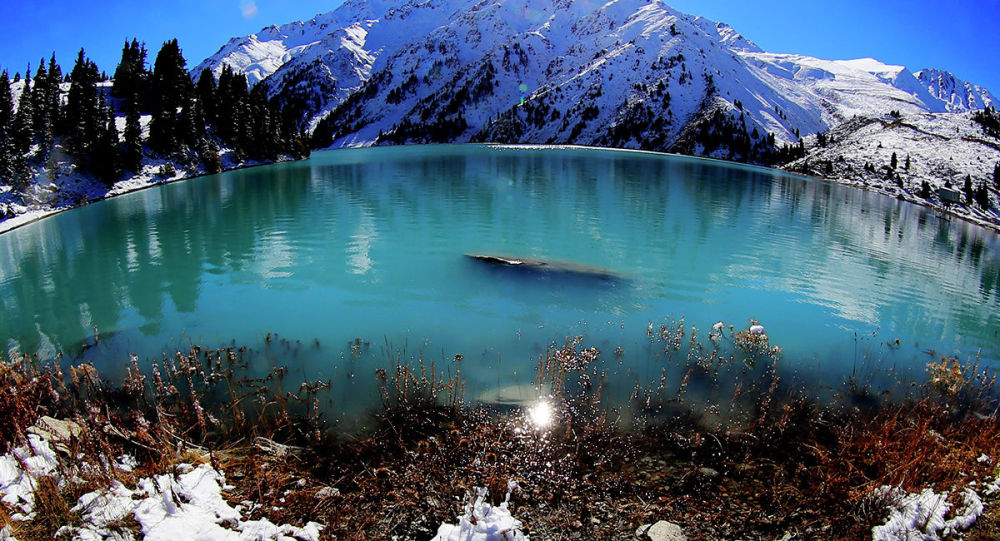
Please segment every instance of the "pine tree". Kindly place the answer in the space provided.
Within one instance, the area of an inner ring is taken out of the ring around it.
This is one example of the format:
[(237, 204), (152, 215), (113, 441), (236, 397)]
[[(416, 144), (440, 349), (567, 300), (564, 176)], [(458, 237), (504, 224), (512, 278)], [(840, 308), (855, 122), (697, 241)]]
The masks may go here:
[(890, 165), (891, 169), (895, 170), (897, 168), (898, 164), (898, 160), (896, 152), (893, 152), (891, 156)]
[(6, 69), (0, 75), (0, 184), (11, 184), (13, 179), (13, 149), (10, 141), (13, 124), (14, 112), (13, 100), (10, 87), (11, 84)]
[(994, 169), (993, 176), (994, 184), (998, 190), (1000, 187), (1000, 162), (998, 162)]
[(147, 51), (144, 44), (140, 44), (135, 38), (130, 42), (126, 39), (122, 52), (121, 59), (114, 73), (114, 82), (112, 88), (112, 96), (125, 100), (127, 108), (142, 108), (143, 106), (137, 98), (148, 94), (150, 75), (146, 68)]
[(974, 192), (972, 182), (971, 175), (967, 175), (963, 188), (963, 192), (965, 193), (967, 199), (967, 203), (971, 205), (974, 199)]
[(193, 90), (191, 80), (185, 69), (185, 61), (175, 38), (164, 43), (157, 55), (152, 76), (151, 85), (152, 118), (150, 124), (149, 146), (156, 152), (167, 153), (177, 150), (180, 143), (178, 131), (178, 110), (189, 98)]
[(911, 163), (910, 155), (907, 155), (905, 161), (904, 169), (909, 172)]
[(26, 78), (25, 88), (18, 102), (18, 107), (14, 117), (8, 140), (12, 157), (11, 186), (18, 191), (22, 191), (26, 188), (31, 176), (28, 154), (31, 148), (34, 139), (32, 105), (27, 84), (31, 79)]
[(983, 181), (975, 191), (975, 199), (977, 203), (981, 207), (986, 210), (989, 210), (990, 206), (989, 194), (987, 186)]
[(923, 181), (921, 185), (921, 190), (920, 188), (919, 196), (924, 199), (930, 199), (931, 195), (931, 187), (927, 181)]
[(54, 143), (52, 121), (53, 113), (49, 110), (53, 102), (49, 97), (53, 91), (52, 80), (46, 69), (44, 59), (41, 59), (36, 75), (35, 84), (31, 95), (34, 111), (33, 125), (35, 139), (39, 145), (39, 158), (47, 157)]
[(100, 76), (96, 64), (85, 57), (84, 49), (81, 49), (70, 76), (71, 85), (68, 95), (64, 118), (64, 132), (68, 137), (68, 147), (78, 166), (85, 169), (89, 167), (91, 153), (99, 135), (99, 127), (101, 123), (97, 84)]
[(206, 68), (199, 74), (196, 93), (200, 101), (203, 112), (206, 119), (210, 124), (214, 125), (216, 121), (216, 97), (217, 87), (215, 78), (210, 69)]
[(93, 152), (92, 163), (95, 174), (110, 187), (122, 174), (122, 160), (118, 134), (113, 110), (101, 98), (100, 103), (101, 124), (97, 141)]
[(61, 68), (57, 62), (54, 52), (49, 59), (48, 82), (48, 86), (49, 94), (46, 96), (49, 101), (46, 108), (49, 115), (49, 120), (51, 128), (54, 134), (58, 131), (61, 120), (62, 113), (61, 92), (60, 85), (63, 81), (63, 76)]
[[(130, 107), (126, 116), (126, 122), (124, 134), (124, 167), (130, 171), (135, 173), (139, 173), (142, 167), (143, 147), (139, 108), (137, 107)], [(137, 103), (139, 98), (134, 96), (130, 99), (130, 103)]]

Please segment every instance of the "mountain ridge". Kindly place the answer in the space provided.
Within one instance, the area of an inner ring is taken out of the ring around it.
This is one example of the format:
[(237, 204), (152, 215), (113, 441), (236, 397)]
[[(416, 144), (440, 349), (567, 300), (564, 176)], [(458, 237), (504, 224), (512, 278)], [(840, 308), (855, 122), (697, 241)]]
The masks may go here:
[[(835, 174), (904, 199), (940, 205), (936, 193), (920, 198), (925, 182), (935, 189), (966, 175), (985, 183), (1000, 155), (995, 144), (969, 144), (977, 129), (970, 114), (1000, 103), (990, 91), (937, 68), (914, 71), (873, 59), (827, 60), (796, 54), (766, 52), (727, 24), (685, 14), (658, 0), (571, 1), (567, 0), (411, 0), (403, 2), (350, 0), (335, 10), (307, 21), (267, 27), (257, 34), (231, 40), (192, 71), (197, 76), (205, 68), (217, 74), (227, 64), (244, 73), (299, 114), (317, 149), (405, 143), (478, 142), (587, 145), (665, 151), (784, 167), (821, 176)], [(875, 137), (881, 137), (918, 163), (950, 162), (940, 166), (885, 173)], [(895, 128), (875, 132), (873, 126), (906, 124), (936, 135), (937, 145), (925, 145)], [(852, 163), (853, 167), (815, 166), (819, 163)], [(850, 136), (856, 126), (864, 126), (864, 136)]]

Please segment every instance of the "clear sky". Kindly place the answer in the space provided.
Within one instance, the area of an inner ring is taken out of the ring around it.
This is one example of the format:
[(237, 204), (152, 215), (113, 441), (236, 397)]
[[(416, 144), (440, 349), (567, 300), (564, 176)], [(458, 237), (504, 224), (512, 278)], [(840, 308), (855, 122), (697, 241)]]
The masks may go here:
[[(939, 2), (887, 0), (668, 0), (669, 4), (681, 11), (728, 23), (767, 51), (797, 53), (829, 59), (873, 57), (886, 63), (904, 65), (914, 71), (928, 66), (949, 70), (961, 78), (982, 85), (1000, 96), (1000, 0), (959, 0)], [(10, 0), (0, 11), (0, 66), (11, 73), (23, 71), (30, 60), (33, 72), (40, 58), (55, 52), (64, 72), (69, 70), (81, 46), (103, 71), (112, 72), (117, 64), (124, 39), (134, 37), (146, 43), (152, 60), (163, 41), (177, 37), (190, 68), (213, 53), (231, 37), (252, 33), (267, 25), (302, 20), (336, 8), (342, 0), (112, 0), (92, 2), (73, 0)]]

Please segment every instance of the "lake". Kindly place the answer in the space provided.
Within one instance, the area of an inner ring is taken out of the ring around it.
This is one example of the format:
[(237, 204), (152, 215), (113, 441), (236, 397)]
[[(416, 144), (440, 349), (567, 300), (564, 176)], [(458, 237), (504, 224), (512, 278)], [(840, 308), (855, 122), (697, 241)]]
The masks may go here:
[[(665, 351), (647, 332), (682, 321), (702, 340), (717, 320), (744, 330), (752, 317), (765, 327), (770, 343), (782, 346), (780, 369), (819, 388), (834, 387), (861, 370), (868, 382), (902, 372), (921, 378), (926, 362), (946, 353), (968, 361), (982, 348), (982, 364), (996, 367), (1000, 352), (1000, 241), (994, 233), (882, 195), (776, 171), (692, 158), (600, 149), (448, 145), (340, 150), (314, 153), (310, 159), (224, 173), (156, 187), (65, 212), (0, 236), (0, 335), (8, 349), (94, 361), (106, 376), (118, 375), (131, 353), (144, 362), (189, 346), (245, 345), (263, 352), (253, 360), (263, 371), (270, 362), (289, 364), (292, 377), (334, 380), (333, 407), (347, 417), (374, 403), (372, 371), (391, 357), (434, 359), (440, 367), (461, 368), (468, 398), (517, 402), (546, 347), (580, 334), (609, 363), (608, 380), (622, 392), (661, 374)], [(538, 268), (504, 266), (469, 258), (469, 253), (561, 262)]]

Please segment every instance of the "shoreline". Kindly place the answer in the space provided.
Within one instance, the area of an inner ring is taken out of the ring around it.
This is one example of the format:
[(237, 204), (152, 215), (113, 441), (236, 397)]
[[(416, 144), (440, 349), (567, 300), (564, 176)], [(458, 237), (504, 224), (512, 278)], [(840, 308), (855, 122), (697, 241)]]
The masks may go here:
[[(113, 187), (104, 196), (81, 203), (43, 209), (30, 210), (21, 214), (0, 221), (0, 235), (1, 235), (58, 214), (87, 206), (91, 204), (151, 188), (228, 172), (267, 166), (276, 164), (308, 160), (308, 158), (296, 158), (280, 159), (273, 162), (244, 164), (224, 169), (218, 173), (212, 173), (200, 172), (193, 175), (147, 182), (136, 186), (132, 186), (116, 192)], [(30, 217), (20, 220), (18, 219), (30, 215)]]
[[(499, 149), (534, 149), (543, 150), (576, 149), (634, 153), (696, 160), (744, 168), (771, 174), (776, 172), (810, 181), (828, 182), (849, 187), (895, 199), (899, 201), (927, 209), (939, 215), (946, 215), (949, 219), (956, 218), (972, 225), (1000, 234), (1000, 223), (995, 223), (955, 211), (912, 196), (900, 198), (885, 187), (877, 184), (811, 175), (775, 167), (769, 167), (708, 157), (647, 150), (568, 144), (537, 144), (527, 143), (501, 144), (488, 143), (446, 143), (437, 145), (473, 145)], [(157, 182), (150, 182), (137, 186), (131, 187), (120, 192), (112, 193), (84, 203), (23, 213), (0, 222), (0, 235), (57, 214), (85, 206), (90, 204), (150, 188), (198, 178), (211, 175), (207, 173), (200, 173), (190, 176), (183, 176)], [(289, 162), (309, 160), (308, 157), (298, 159), (290, 158), (264, 163), (245, 164), (223, 170), (216, 174)], [(396, 146), (407, 146), (414, 147), (435, 145), (394, 145), (376, 146), (372, 145), (367, 147), (348, 147), (320, 149), (312, 152), (321, 152), (343, 150), (352, 150), (358, 148), (386, 148)], [(28, 215), (32, 216), (23, 220), (18, 219)]]
[[(241, 378), (241, 349), (204, 350), (197, 346), (151, 372), (135, 363), (124, 380), (103, 383), (91, 366), (70, 367), (71, 382), (24, 359), (0, 365), (0, 385), (17, 387), (16, 401), (0, 398), (0, 411), (13, 421), (1, 428), (0, 451), (47, 430), (51, 468), (44, 474), (56, 479), (64, 507), (57, 515), (52, 494), (37, 493), (34, 519), (0, 502), (0, 530), (9, 526), (20, 541), (48, 540), (63, 523), (83, 531), (134, 531), (153, 527), (137, 509), (133, 522), (92, 523), (103, 509), (73, 506), (114, 495), (113, 504), (155, 500), (140, 480), (167, 474), (179, 483), (174, 492), (190, 494), (183, 477), (192, 471), (217, 481), (214, 490), (232, 509), (206, 527), (241, 530), (257, 520), (291, 531), (318, 530), (310, 539), (430, 538), (462, 516), (482, 520), (501, 511), (508, 527), (537, 540), (639, 538), (650, 525), (670, 522), (691, 539), (867, 538), (893, 539), (912, 530), (898, 530), (903, 523), (933, 537), (949, 525), (979, 540), (1000, 534), (1000, 421), (974, 413), (997, 405), (992, 383), (977, 378), (977, 367), (931, 363), (929, 381), (917, 382), (913, 396), (895, 402), (846, 388), (839, 404), (823, 407), (783, 386), (773, 374), (742, 390), (747, 406), (718, 405), (732, 417), (727, 421), (684, 400), (669, 400), (666, 415), (633, 424), (616, 419), (613, 404), (583, 377), (601, 371), (586, 349), (571, 345), (545, 356), (535, 380), (551, 384), (547, 408), (497, 409), (464, 402), (461, 379), (395, 360), (374, 370), (381, 406), (371, 412), (374, 426), (355, 436), (338, 436), (309, 405), (326, 392), (321, 382), (303, 382), (296, 393), (283, 393), (280, 379), (288, 372), (277, 365), (266, 380)], [(127, 469), (110, 469), (78, 490), (66, 451), (69, 440), (78, 442), (76, 463), (128, 464)], [(166, 515), (197, 513), (198, 498), (186, 498)], [(214, 390), (221, 392), (221, 401), (206, 400)], [(0, 492), (13, 487), (0, 480)]]

